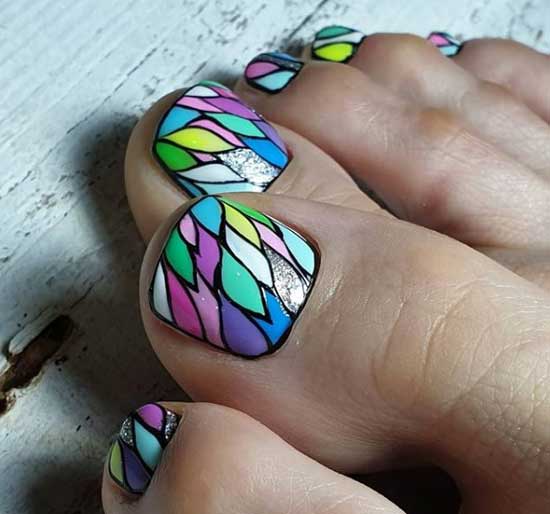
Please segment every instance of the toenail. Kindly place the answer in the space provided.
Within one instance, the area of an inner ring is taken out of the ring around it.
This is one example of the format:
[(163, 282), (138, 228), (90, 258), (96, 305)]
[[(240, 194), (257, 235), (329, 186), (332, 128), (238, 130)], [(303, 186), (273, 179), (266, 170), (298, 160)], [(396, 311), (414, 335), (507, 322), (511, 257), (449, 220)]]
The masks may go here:
[(143, 406), (130, 414), (123, 423), (116, 440), (111, 448), (108, 460), (109, 473), (113, 480), (126, 490), (132, 493), (140, 494), (145, 491), (160, 460), (163, 452), (173, 435), (181, 418), (176, 414), (156, 403), (151, 403)]
[(211, 81), (203, 81), (187, 90), (164, 115), (157, 130), (153, 145), (154, 156), (173, 181), (192, 197), (210, 194), (233, 192), (264, 192), (286, 167), (289, 161), (289, 155), (285, 145), (274, 128), (226, 87)]
[(283, 345), (306, 302), (318, 270), (319, 256), (312, 244), (286, 225), (258, 211), (224, 197), (210, 196), (200, 199), (187, 210), (170, 232), (155, 271), (149, 293), (150, 307), (157, 317), (177, 330), (237, 355), (252, 358), (272, 353)]
[(271, 94), (277, 93), (283, 90), (297, 75), (303, 66), (303, 62), (285, 53), (273, 52), (268, 53), (263, 53), (255, 57), (247, 66), (244, 73), (245, 78), (248, 84), (255, 88)]
[(352, 28), (337, 25), (333, 25), (324, 28), (315, 34), (311, 47), (311, 55), (313, 59), (344, 63), (350, 60), (356, 52), (359, 46), (365, 37), (365, 34)]
[(453, 57), (459, 53), (462, 48), (462, 43), (455, 38), (449, 34), (445, 32), (431, 32), (427, 38), (428, 41), (438, 48), (443, 55), (449, 57)]

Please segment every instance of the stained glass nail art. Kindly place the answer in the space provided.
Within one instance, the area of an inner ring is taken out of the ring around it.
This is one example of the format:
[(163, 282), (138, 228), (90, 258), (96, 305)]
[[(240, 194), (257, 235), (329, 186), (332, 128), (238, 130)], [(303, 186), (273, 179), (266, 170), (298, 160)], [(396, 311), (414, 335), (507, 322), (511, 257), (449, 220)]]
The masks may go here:
[(203, 81), (185, 92), (166, 113), (158, 126), (153, 145), (153, 154), (170, 178), (191, 197), (228, 192), (264, 192), (284, 170), (289, 162), (289, 156), (285, 145), (274, 128), (226, 87), (213, 82)]
[(311, 54), (313, 59), (342, 63), (349, 61), (356, 52), (360, 44), (366, 36), (363, 33), (348, 27), (337, 25), (333, 25), (324, 28), (315, 34), (314, 40), (311, 46)]
[(241, 356), (252, 358), (271, 353), (281, 347), (304, 306), (313, 286), (319, 265), (319, 256), (312, 243), (284, 224), (254, 209), (223, 197), (210, 196), (201, 199), (188, 209), (170, 232), (155, 271), (150, 289), (150, 306), (157, 317), (179, 331), (219, 348)]
[(291, 81), (295, 78), (303, 66), (303, 62), (285, 53), (273, 52), (268, 53), (263, 53), (254, 58), (247, 66), (244, 73), (245, 78), (248, 84), (255, 88), (271, 94), (277, 93), (286, 88)]
[(158, 464), (165, 448), (172, 437), (180, 420), (178, 415), (156, 403), (150, 403), (141, 407), (129, 415), (123, 423), (118, 436), (110, 451), (108, 468), (112, 479), (123, 488), (133, 493), (140, 494), (145, 491)]

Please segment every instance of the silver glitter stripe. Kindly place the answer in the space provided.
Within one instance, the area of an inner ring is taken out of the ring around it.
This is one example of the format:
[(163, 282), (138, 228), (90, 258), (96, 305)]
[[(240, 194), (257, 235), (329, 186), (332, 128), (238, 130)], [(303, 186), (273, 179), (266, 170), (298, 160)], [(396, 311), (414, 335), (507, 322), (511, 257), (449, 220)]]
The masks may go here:
[(134, 443), (133, 427), (132, 426), (133, 422), (132, 418), (128, 417), (123, 423), (120, 432), (120, 437), (125, 443), (131, 447), (133, 447)]
[(170, 411), (166, 411), (166, 420), (164, 430), (164, 436), (165, 442), (168, 442), (171, 438), (176, 429), (179, 422), (177, 415)]
[(229, 152), (218, 154), (219, 159), (232, 169), (232, 170), (252, 184), (264, 187), (268, 185), (272, 180), (278, 176), (280, 170), (261, 158), (258, 154), (249, 149), (240, 148)]
[(307, 291), (307, 287), (291, 264), (290, 264), (276, 252), (265, 246), (265, 251), (269, 261), (270, 261), (274, 277), (274, 285), (277, 292), (286, 309), (295, 314), (301, 307), (305, 299)]

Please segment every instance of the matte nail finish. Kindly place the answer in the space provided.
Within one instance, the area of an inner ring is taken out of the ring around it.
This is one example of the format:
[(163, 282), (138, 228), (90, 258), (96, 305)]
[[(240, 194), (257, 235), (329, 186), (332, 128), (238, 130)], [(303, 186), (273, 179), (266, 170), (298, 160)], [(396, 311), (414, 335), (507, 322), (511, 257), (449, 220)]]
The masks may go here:
[(131, 493), (141, 494), (145, 491), (158, 464), (165, 448), (172, 437), (180, 420), (179, 416), (156, 403), (151, 403), (143, 406), (128, 416), (122, 425), (120, 432), (110, 451), (108, 468), (110, 475), (115, 482)]
[(360, 44), (366, 36), (363, 33), (348, 27), (336, 25), (332, 25), (324, 28), (316, 33), (314, 40), (311, 46), (311, 54), (313, 59), (342, 63), (349, 61), (356, 52)]
[(271, 94), (277, 93), (286, 88), (291, 81), (295, 78), (303, 66), (303, 62), (285, 53), (273, 52), (268, 53), (263, 53), (254, 58), (247, 66), (244, 73), (245, 78), (248, 84), (255, 88)]
[(427, 38), (432, 44), (438, 48), (442, 54), (448, 57), (453, 57), (459, 53), (462, 48), (462, 43), (453, 37), (449, 34), (445, 32), (432, 32)]
[(237, 355), (250, 358), (272, 353), (284, 343), (293, 325), (306, 302), (318, 271), (319, 257), (313, 245), (286, 225), (256, 210), (226, 198), (211, 196), (201, 199), (190, 207), (171, 230), (156, 268), (150, 289), (150, 307), (157, 317), (177, 330)]
[(158, 127), (153, 145), (154, 156), (173, 181), (191, 197), (228, 192), (264, 192), (286, 167), (289, 161), (289, 156), (285, 145), (274, 128), (224, 86), (213, 82), (203, 81), (185, 92), (166, 113)]

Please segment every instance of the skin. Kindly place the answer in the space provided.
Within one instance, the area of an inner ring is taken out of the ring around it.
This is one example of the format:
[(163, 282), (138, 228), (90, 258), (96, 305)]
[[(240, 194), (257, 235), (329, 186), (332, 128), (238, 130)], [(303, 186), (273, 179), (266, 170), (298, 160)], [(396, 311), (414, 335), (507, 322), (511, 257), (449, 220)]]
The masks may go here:
[[(145, 240), (149, 241), (157, 228), (176, 209), (189, 199), (170, 179), (155, 160), (150, 149), (159, 120), (165, 112), (184, 91), (180, 90), (164, 96), (148, 110), (133, 130), (128, 146), (125, 163), (126, 187), (129, 202), (139, 230)], [(289, 149), (293, 157), (286, 170), (270, 187), (270, 193), (286, 195), (365, 210), (374, 211), (385, 214), (377, 204), (365, 197), (344, 169), (320, 149), (302, 137), (287, 128), (275, 125)]]
[[(510, 80), (501, 70), (501, 47), (492, 41), (468, 43), (458, 59), (450, 61), (415, 37), (386, 34), (368, 37), (349, 65), (309, 62), (286, 90), (270, 97), (239, 82), (236, 92), (279, 127), (293, 154), (293, 162), (266, 194), (228, 195), (292, 226), (316, 242), (323, 257), (316, 285), (286, 344), (274, 356), (249, 362), (215, 350), (162, 324), (150, 311), (145, 295), (167, 231), (186, 208), (184, 195), (171, 184), (149, 155), (152, 132), (171, 99), (161, 99), (135, 128), (128, 150), (126, 174), (128, 197), (140, 231), (150, 243), (142, 267), (141, 303), (144, 325), (156, 353), (174, 378), (195, 400), (211, 403), (171, 406), (185, 417), (147, 492), (140, 498), (128, 496), (105, 475), (103, 493), (106, 514), (132, 512), (253, 513), (258, 512), (329, 513), (402, 512), (374, 491), (343, 476), (431, 461), (449, 472), (462, 490), (462, 513), (544, 513), (550, 510), (550, 346), (549, 244), (550, 198), (547, 117), (550, 101), (539, 86), (526, 80), (548, 57), (512, 44), (510, 63), (519, 62), (526, 78), (503, 90)], [(374, 189), (397, 217), (383, 213), (345, 174)], [(497, 113), (499, 123), (486, 123), (486, 118)], [(524, 144), (517, 144), (518, 126)], [(490, 60), (491, 47), (499, 59)]]

